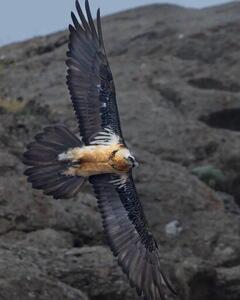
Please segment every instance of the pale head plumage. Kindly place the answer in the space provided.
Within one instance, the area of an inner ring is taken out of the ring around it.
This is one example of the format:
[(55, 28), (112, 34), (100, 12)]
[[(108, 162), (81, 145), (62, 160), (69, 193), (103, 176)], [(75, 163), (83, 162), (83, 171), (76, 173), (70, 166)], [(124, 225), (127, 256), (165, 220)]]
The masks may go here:
[(138, 163), (135, 158), (129, 150), (130, 149), (124, 148), (122, 148), (117, 151), (117, 154), (123, 157), (127, 162), (131, 168), (139, 166), (138, 165)]

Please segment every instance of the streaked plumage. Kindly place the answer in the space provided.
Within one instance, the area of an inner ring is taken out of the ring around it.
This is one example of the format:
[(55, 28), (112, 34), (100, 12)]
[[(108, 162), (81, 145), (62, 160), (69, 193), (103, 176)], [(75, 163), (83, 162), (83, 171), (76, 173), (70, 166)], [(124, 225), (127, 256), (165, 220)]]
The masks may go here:
[(143, 296), (148, 300), (165, 299), (165, 293), (168, 289), (174, 294), (174, 290), (162, 272), (161, 267), (159, 250), (156, 242), (149, 230), (136, 190), (132, 176), (132, 168), (136, 165), (136, 161), (127, 147), (122, 136), (118, 112), (114, 82), (104, 47), (99, 9), (97, 13), (97, 27), (95, 27), (90, 11), (88, 0), (85, 3), (87, 18), (86, 19), (77, 0), (76, 7), (81, 23), (72, 12), (73, 26), (69, 25), (70, 38), (67, 64), (68, 68), (67, 83), (70, 93), (72, 102), (79, 125), (81, 140), (75, 136), (64, 126), (55, 126), (45, 128), (43, 133), (37, 135), (34, 142), (28, 145), (27, 150), (24, 154), (24, 163), (29, 166), (25, 173), (34, 188), (43, 190), (45, 194), (64, 199), (72, 197), (77, 194), (86, 178), (92, 184), (97, 198), (103, 222), (104, 230), (108, 239), (110, 247), (123, 270), (128, 276), (131, 286), (136, 288), (138, 294)]

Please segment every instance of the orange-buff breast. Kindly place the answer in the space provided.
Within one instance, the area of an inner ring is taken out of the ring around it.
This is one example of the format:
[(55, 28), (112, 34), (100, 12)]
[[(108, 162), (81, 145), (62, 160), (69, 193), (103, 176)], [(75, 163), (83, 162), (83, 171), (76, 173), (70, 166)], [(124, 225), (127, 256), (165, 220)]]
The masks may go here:
[(92, 175), (96, 175), (110, 173), (121, 174), (129, 171), (129, 166), (127, 162), (122, 155), (118, 155), (118, 150), (123, 148), (123, 145), (119, 144), (112, 145), (105, 145), (87, 146), (80, 148), (75, 148), (68, 151), (66, 155), (71, 156), (71, 160), (77, 164), (72, 167), (68, 168), (64, 173), (66, 175), (87, 177)]

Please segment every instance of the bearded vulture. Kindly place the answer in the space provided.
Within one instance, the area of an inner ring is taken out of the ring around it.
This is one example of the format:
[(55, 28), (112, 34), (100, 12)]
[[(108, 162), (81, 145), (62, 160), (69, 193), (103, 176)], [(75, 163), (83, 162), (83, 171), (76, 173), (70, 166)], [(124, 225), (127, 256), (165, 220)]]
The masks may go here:
[(138, 164), (128, 148), (122, 135), (117, 105), (115, 88), (112, 74), (107, 58), (103, 40), (100, 15), (100, 10), (97, 11), (96, 27), (90, 11), (88, 0), (85, 4), (87, 19), (85, 16), (78, 1), (76, 1), (76, 8), (80, 22), (73, 12), (72, 16), (73, 25), (68, 26), (70, 32), (68, 58), (66, 63), (68, 67), (67, 83), (75, 113), (79, 124), (80, 138), (71, 133), (65, 126), (61, 125), (46, 127), (42, 133), (36, 135), (35, 140), (27, 146), (27, 150), (24, 154), (24, 163), (28, 166), (25, 173), (33, 188), (43, 190), (44, 194), (52, 196), (56, 199), (66, 199), (75, 196), (79, 191), (84, 181), (89, 180), (95, 192), (102, 218), (105, 233), (112, 251), (123, 271), (127, 276), (132, 287), (136, 288), (138, 295), (142, 295), (148, 300), (166, 299), (165, 294), (168, 289), (175, 295), (175, 291), (161, 269), (160, 254), (156, 241), (149, 230), (142, 206), (139, 200), (132, 175), (132, 169)]

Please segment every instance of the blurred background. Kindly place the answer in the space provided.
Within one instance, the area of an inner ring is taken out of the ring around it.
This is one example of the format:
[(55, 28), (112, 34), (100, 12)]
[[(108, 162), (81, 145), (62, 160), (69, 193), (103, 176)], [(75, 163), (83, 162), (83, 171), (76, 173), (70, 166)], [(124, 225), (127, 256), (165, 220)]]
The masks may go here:
[[(5, 0), (1, 0), (0, 21), (0, 46), (6, 44), (26, 39), (35, 36), (42, 35), (61, 30), (67, 27), (69, 23), (69, 11), (74, 9), (74, 0), (50, 0), (52, 1), (44, 0), (40, 1), (36, 0), (9, 1)], [(93, 15), (96, 13), (97, 8), (101, 7), (102, 15), (110, 14), (138, 6), (156, 3), (164, 3), (167, 1), (158, 0), (154, 1), (148, 0), (133, 0), (129, 1), (125, 0), (121, 1), (95, 0), (91, 2)], [(190, 7), (200, 8), (217, 4), (231, 2), (226, 0), (198, 0), (194, 1), (186, 0), (173, 0), (167, 2), (174, 4)], [(79, 1), (82, 3), (85, 1)]]
[[(240, 41), (239, 37), (240, 19), (240, 1), (173, 1), (169, 4), (164, 4), (160, 1), (103, 1), (91, 0), (93, 14), (99, 6), (104, 16), (102, 20), (105, 44), (117, 91), (117, 98), (124, 137), (140, 162), (140, 167), (134, 171), (135, 181), (150, 227), (159, 244), (164, 271), (168, 273), (182, 300), (240, 300)], [(27, 145), (45, 126), (61, 122), (77, 135), (78, 129), (66, 85), (66, 54), (68, 42), (67, 26), (70, 21), (70, 11), (74, 10), (74, 0), (28, 0), (14, 1), (0, 0), (0, 73), (0, 300), (139, 300), (119, 268), (108, 247), (104, 238), (98, 206), (90, 186), (86, 184), (75, 198), (64, 201), (56, 201), (31, 188), (23, 174), (22, 155)]]

